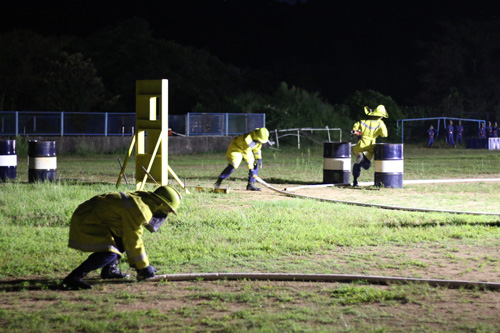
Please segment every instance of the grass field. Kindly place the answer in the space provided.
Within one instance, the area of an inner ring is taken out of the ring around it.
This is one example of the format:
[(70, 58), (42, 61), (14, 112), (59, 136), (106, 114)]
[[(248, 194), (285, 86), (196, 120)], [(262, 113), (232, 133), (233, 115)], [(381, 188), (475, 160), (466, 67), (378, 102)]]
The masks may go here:
[[(27, 184), (27, 161), (19, 156), (17, 181), (0, 184), (0, 326), (2, 331), (70, 332), (133, 331), (267, 331), (344, 331), (348, 332), (399, 331), (453, 331), (492, 332), (500, 330), (500, 295), (498, 291), (475, 289), (455, 289), (418, 284), (373, 285), (363, 281), (346, 283), (263, 281), (163, 281), (135, 282), (135, 274), (124, 261), (119, 266), (133, 276), (127, 281), (101, 281), (96, 271), (88, 276), (93, 288), (87, 291), (63, 291), (58, 289), (59, 282), (88, 255), (67, 248), (68, 222), (75, 208), (93, 195), (116, 190), (115, 184), (120, 170), (117, 159), (125, 160), (123, 155), (58, 156), (58, 182)], [(374, 275), (437, 279), (500, 282), (500, 217), (496, 215), (476, 215), (398, 211), (283, 196), (266, 188), (261, 193), (244, 191), (247, 175), (243, 167), (222, 184), (232, 189), (228, 195), (193, 191), (193, 186), (211, 186), (226, 164), (223, 154), (170, 155), (170, 166), (192, 191), (184, 197), (178, 216), (172, 216), (157, 234), (146, 233), (144, 239), (149, 258), (160, 274), (208, 272), (260, 272)], [(339, 200), (447, 210), (500, 214), (499, 182), (484, 181), (441, 184), (408, 185), (400, 189), (362, 190), (331, 188), (297, 190), (302, 194)], [(500, 178), (500, 152), (494, 151), (438, 148), (434, 149), (405, 146), (405, 179)], [(281, 188), (322, 182), (322, 147), (303, 149), (265, 150), (261, 177), (274, 186)], [(373, 181), (371, 169), (362, 173), (361, 181)], [(129, 182), (134, 183), (131, 159), (126, 175)], [(119, 191), (133, 190), (122, 181)]]

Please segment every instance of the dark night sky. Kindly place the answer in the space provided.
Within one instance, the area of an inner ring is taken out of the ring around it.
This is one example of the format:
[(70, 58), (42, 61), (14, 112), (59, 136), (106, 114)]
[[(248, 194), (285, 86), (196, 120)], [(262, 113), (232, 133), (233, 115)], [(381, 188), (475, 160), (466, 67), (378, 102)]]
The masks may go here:
[[(359, 88), (380, 88), (382, 93), (395, 97), (409, 95), (413, 86), (401, 82), (416, 80), (415, 62), (419, 55), (415, 48), (415, 41), (419, 39), (428, 40), (436, 31), (436, 21), (446, 19), (458, 20), (466, 18), (490, 20), (498, 18), (499, 6), (491, 1), (484, 5), (479, 2), (437, 1), (382, 1), (356, 2), (329, 0), (309, 0), (294, 6), (271, 0), (166, 0), (134, 2), (125, 5), (123, 1), (113, 1), (114, 5), (102, 5), (111, 2), (51, 1), (41, 1), (28, 5), (21, 1), (9, 2), (10, 8), (2, 8), (0, 19), (0, 31), (5, 32), (17, 28), (27, 28), (46, 34), (70, 34), (83, 36), (107, 25), (112, 25), (126, 18), (141, 17), (149, 22), (156, 37), (173, 40), (183, 45), (206, 49), (223, 61), (241, 67), (269, 70), (294, 70), (293, 65), (314, 68), (311, 80), (319, 80), (317, 86), (329, 81), (335, 81), (335, 77), (319, 78), (335, 72), (334, 67), (347, 69), (361, 63), (368, 68), (384, 68), (376, 73), (388, 73), (384, 83), (377, 83), (375, 79), (360, 78)], [(319, 69), (323, 65), (330, 68), (323, 73)], [(335, 87), (325, 84), (324, 91)], [(352, 74), (370, 76), (368, 72)]]

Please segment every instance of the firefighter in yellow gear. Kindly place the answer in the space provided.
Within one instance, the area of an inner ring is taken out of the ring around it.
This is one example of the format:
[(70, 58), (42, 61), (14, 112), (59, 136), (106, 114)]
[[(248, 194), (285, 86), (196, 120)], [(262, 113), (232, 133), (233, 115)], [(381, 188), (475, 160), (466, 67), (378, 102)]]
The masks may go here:
[(257, 128), (248, 133), (242, 134), (233, 139), (229, 145), (226, 154), (226, 158), (228, 162), (228, 166), (221, 172), (218, 179), (214, 185), (214, 188), (219, 188), (223, 180), (229, 177), (233, 171), (237, 169), (243, 160), (245, 161), (249, 170), (248, 182), (246, 189), (252, 191), (259, 191), (262, 189), (255, 187), (255, 180), (254, 176), (258, 176), (258, 171), (262, 166), (262, 157), (261, 152), (262, 144), (268, 143), (269, 135), (269, 131), (265, 128)]
[(82, 280), (89, 272), (102, 268), (101, 277), (105, 279), (128, 278), (129, 274), (125, 274), (117, 267), (123, 252), (126, 252), (129, 265), (137, 270), (137, 280), (154, 277), (156, 270), (150, 265), (142, 239), (143, 228), (155, 233), (170, 213), (175, 213), (179, 206), (181, 198), (179, 193), (170, 186), (162, 186), (153, 191), (144, 191), (109, 193), (98, 195), (79, 205), (73, 214), (70, 223), (69, 240), (68, 247), (86, 252), (93, 252), (85, 261), (68, 275), (63, 281), (63, 286), (68, 289), (91, 289), (90, 285)]
[(384, 106), (385, 105), (378, 105), (375, 109), (371, 109), (366, 106), (364, 108), (366, 116), (354, 124), (351, 134), (359, 136), (359, 140), (352, 150), (356, 158), (353, 168), (353, 186), (358, 186), (358, 178), (361, 173), (361, 168), (368, 170), (371, 164), (371, 161), (374, 157), (374, 149), (377, 137), (387, 137), (388, 133), (387, 128), (382, 118), (388, 118), (388, 114)]

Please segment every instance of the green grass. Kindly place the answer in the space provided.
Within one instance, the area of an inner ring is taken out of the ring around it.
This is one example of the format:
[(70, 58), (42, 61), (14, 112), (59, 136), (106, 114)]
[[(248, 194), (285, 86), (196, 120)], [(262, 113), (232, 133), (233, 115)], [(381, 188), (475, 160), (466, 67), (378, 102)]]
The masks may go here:
[[(58, 182), (27, 184), (26, 161), (21, 158), (18, 164), (18, 180), (0, 185), (0, 292), (5, 302), (0, 302), (0, 326), (9, 331), (130, 331), (393, 331), (400, 327), (410, 330), (498, 331), (498, 296), (496, 292), (476, 290), (452, 290), (421, 285), (398, 285), (380, 286), (364, 284), (234, 281), (211, 281), (136, 283), (132, 280), (122, 283), (96, 281), (98, 271), (88, 276), (95, 286), (91, 291), (61, 292), (54, 287), (70, 271), (86, 258), (86, 254), (67, 248), (68, 222), (75, 207), (94, 195), (114, 190), (119, 170), (117, 159), (125, 156), (104, 155), (100, 156), (58, 156)], [(311, 199), (294, 199), (275, 194), (271, 197), (243, 191), (247, 175), (242, 167), (225, 183), (236, 189), (226, 195), (192, 191), (184, 196), (178, 216), (172, 216), (157, 234), (145, 233), (144, 240), (151, 263), (163, 273), (214, 272), (260, 272), (361, 274), (473, 280), (485, 277), (494, 282), (500, 277), (498, 247), (500, 243), (499, 217), (398, 211), (324, 202)], [(432, 208), (499, 212), (498, 182), (465, 184), (428, 184), (376, 191), (330, 189), (323, 192), (345, 200)], [(500, 177), (500, 154), (494, 151), (405, 147), (405, 179)], [(322, 148), (302, 150), (290, 149), (264, 151), (264, 167), (260, 176), (273, 184), (310, 184), (322, 182)], [(170, 167), (189, 185), (211, 186), (225, 165), (224, 154), (170, 155)], [(363, 171), (361, 181), (373, 181), (373, 170)], [(133, 158), (127, 170), (128, 181), (133, 182)], [(450, 311), (437, 311), (445, 302)], [(135, 275), (123, 262), (120, 268)], [(121, 190), (133, 189), (122, 181)]]

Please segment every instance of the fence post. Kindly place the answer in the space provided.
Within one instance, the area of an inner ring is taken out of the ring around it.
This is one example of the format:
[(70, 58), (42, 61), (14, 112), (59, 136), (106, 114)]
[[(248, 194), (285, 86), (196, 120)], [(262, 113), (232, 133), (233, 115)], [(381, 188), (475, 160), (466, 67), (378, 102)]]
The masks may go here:
[(64, 112), (61, 112), (60, 123), (61, 121), (61, 127), (60, 125), (61, 129), (60, 129), (61, 131), (61, 137), (65, 136), (64, 135)]
[(105, 121), (104, 132), (104, 136), (106, 137), (108, 133), (108, 112), (105, 112)]
[(17, 137), (19, 134), (19, 117), (18, 115), (19, 111), (16, 111), (15, 114), (15, 131)]
[(225, 113), (225, 136), (228, 136), (229, 128), (229, 114), (227, 113)]
[(299, 151), (300, 149), (300, 129), (297, 129), (297, 134), (298, 146)]

